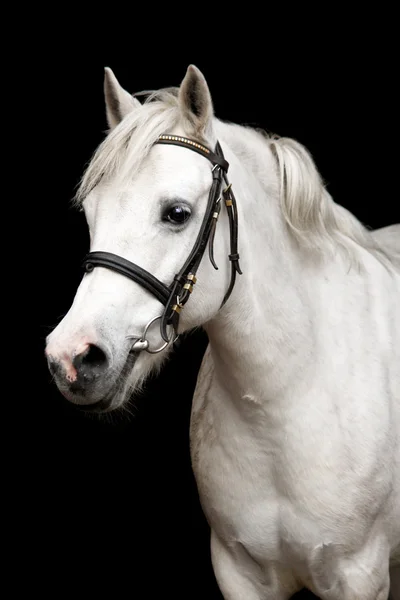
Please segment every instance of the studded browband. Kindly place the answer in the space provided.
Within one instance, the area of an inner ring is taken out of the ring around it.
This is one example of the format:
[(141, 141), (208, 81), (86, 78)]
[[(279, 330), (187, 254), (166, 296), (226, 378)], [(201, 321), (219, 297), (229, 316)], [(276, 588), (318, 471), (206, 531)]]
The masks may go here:
[(223, 170), (223, 171), (227, 172), (229, 168), (229, 163), (225, 160), (223, 156), (213, 152), (205, 146), (187, 138), (181, 136), (167, 135), (160, 135), (156, 143), (161, 144), (172, 144), (188, 148), (202, 155), (204, 155), (215, 165), (219, 165)]
[[(209, 243), (209, 256), (214, 268), (218, 269), (214, 259), (213, 246), (216, 226), (221, 207), (221, 198), (223, 197), (228, 213), (230, 232), (230, 245), (231, 277), (230, 284), (221, 305), (223, 306), (232, 292), (236, 278), (236, 273), (242, 274), (239, 264), (238, 241), (238, 219), (236, 202), (231, 185), (228, 181), (227, 176), (229, 165), (224, 157), (220, 144), (217, 142), (214, 152), (202, 144), (181, 136), (162, 134), (155, 143), (175, 145), (190, 149), (206, 157), (213, 165), (212, 174), (213, 180), (204, 217), (194, 245), (187, 259), (179, 272), (175, 276), (171, 285), (167, 286), (150, 273), (137, 265), (117, 255), (107, 252), (98, 251), (89, 253), (83, 261), (83, 265), (87, 272), (91, 272), (95, 266), (99, 266), (111, 269), (133, 280), (141, 285), (156, 297), (165, 307), (161, 320), (160, 329), (161, 336), (165, 341), (169, 341), (167, 329), (168, 325), (172, 325), (176, 333), (178, 326), (180, 313), (189, 298), (197, 279), (196, 273), (202, 259), (207, 243)], [(227, 187), (221, 192), (223, 178)]]

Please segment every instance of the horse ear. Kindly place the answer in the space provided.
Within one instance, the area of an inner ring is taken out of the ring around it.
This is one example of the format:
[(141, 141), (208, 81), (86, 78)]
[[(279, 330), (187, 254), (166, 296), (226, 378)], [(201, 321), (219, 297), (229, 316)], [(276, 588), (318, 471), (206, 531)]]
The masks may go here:
[(112, 129), (121, 122), (125, 116), (137, 108), (141, 107), (141, 103), (125, 90), (121, 87), (113, 72), (110, 68), (106, 67), (105, 69), (104, 82), (104, 91), (106, 107), (106, 113), (108, 125)]
[(198, 68), (193, 65), (190, 65), (182, 82), (179, 91), (179, 104), (183, 116), (193, 133), (199, 137), (203, 137), (210, 125), (214, 113), (211, 95), (206, 81), (204, 76)]

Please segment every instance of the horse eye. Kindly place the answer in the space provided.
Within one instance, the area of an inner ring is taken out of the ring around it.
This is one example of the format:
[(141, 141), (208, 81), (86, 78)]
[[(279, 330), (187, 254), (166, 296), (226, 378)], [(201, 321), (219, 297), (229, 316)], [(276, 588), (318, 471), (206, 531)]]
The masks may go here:
[(163, 219), (171, 223), (180, 225), (185, 223), (190, 217), (191, 213), (190, 209), (186, 206), (181, 204), (177, 204), (168, 208), (164, 214)]

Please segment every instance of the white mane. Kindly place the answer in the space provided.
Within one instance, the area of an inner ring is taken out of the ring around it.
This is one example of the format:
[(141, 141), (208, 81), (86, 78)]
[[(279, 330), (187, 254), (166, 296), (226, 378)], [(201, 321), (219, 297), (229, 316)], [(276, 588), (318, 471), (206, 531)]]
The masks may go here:
[[(282, 212), (291, 232), (303, 247), (335, 250), (339, 248), (344, 249), (353, 261), (356, 261), (356, 246), (360, 246), (372, 253), (385, 264), (391, 264), (384, 251), (378, 244), (369, 231), (353, 214), (334, 202), (326, 188), (311, 156), (305, 147), (293, 139), (276, 136), (271, 136), (262, 130), (224, 123), (220, 121), (219, 125), (251, 131), (254, 135), (263, 137), (277, 161)], [(177, 88), (168, 88), (151, 92), (142, 92), (136, 95), (147, 95), (140, 110), (133, 111), (124, 118), (120, 124), (107, 135), (94, 154), (82, 179), (74, 200), (76, 205), (80, 205), (86, 196), (101, 182), (116, 178), (121, 188), (128, 185), (160, 135), (174, 129), (181, 121)], [(206, 143), (206, 139), (199, 142)]]
[(388, 266), (391, 264), (383, 249), (379, 247), (368, 229), (349, 211), (336, 203), (328, 192), (311, 156), (305, 147), (293, 139), (267, 136), (268, 143), (277, 160), (280, 183), (280, 196), (282, 209), (285, 220), (293, 234), (303, 247), (314, 248), (327, 248), (327, 244), (334, 252), (338, 247), (344, 250), (353, 261), (358, 262), (355, 250), (357, 245), (374, 254), (375, 257)]

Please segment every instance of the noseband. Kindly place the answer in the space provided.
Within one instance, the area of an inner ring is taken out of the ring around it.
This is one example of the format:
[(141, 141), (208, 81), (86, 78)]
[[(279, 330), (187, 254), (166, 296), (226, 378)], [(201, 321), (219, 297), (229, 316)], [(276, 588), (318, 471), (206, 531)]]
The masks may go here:
[[(169, 286), (165, 285), (150, 273), (139, 266), (117, 255), (107, 252), (98, 251), (87, 254), (83, 262), (83, 266), (88, 274), (97, 266), (104, 267), (115, 271), (129, 278), (138, 283), (157, 298), (165, 307), (162, 315), (154, 318), (147, 325), (142, 336), (128, 336), (135, 339), (132, 350), (136, 351), (145, 350), (151, 353), (158, 353), (172, 342), (176, 340), (180, 314), (191, 294), (196, 283), (196, 273), (204, 254), (208, 242), (209, 246), (209, 257), (214, 268), (218, 269), (214, 259), (213, 246), (216, 226), (221, 208), (221, 199), (223, 198), (228, 214), (230, 231), (230, 245), (231, 277), (229, 286), (220, 307), (226, 303), (234, 287), (237, 273), (242, 274), (239, 264), (238, 243), (238, 219), (236, 202), (231, 185), (228, 181), (227, 176), (229, 165), (225, 159), (218, 141), (214, 152), (203, 145), (184, 137), (171, 135), (161, 135), (155, 143), (180, 146), (195, 151), (208, 159), (212, 164), (212, 184), (209, 195), (206, 211), (195, 243), (186, 261)], [(160, 320), (160, 333), (165, 343), (160, 348), (151, 350), (146, 335), (148, 329), (155, 320)], [(172, 326), (173, 330), (172, 335), (168, 335), (167, 326)], [(223, 180), (227, 186), (221, 192)]]

